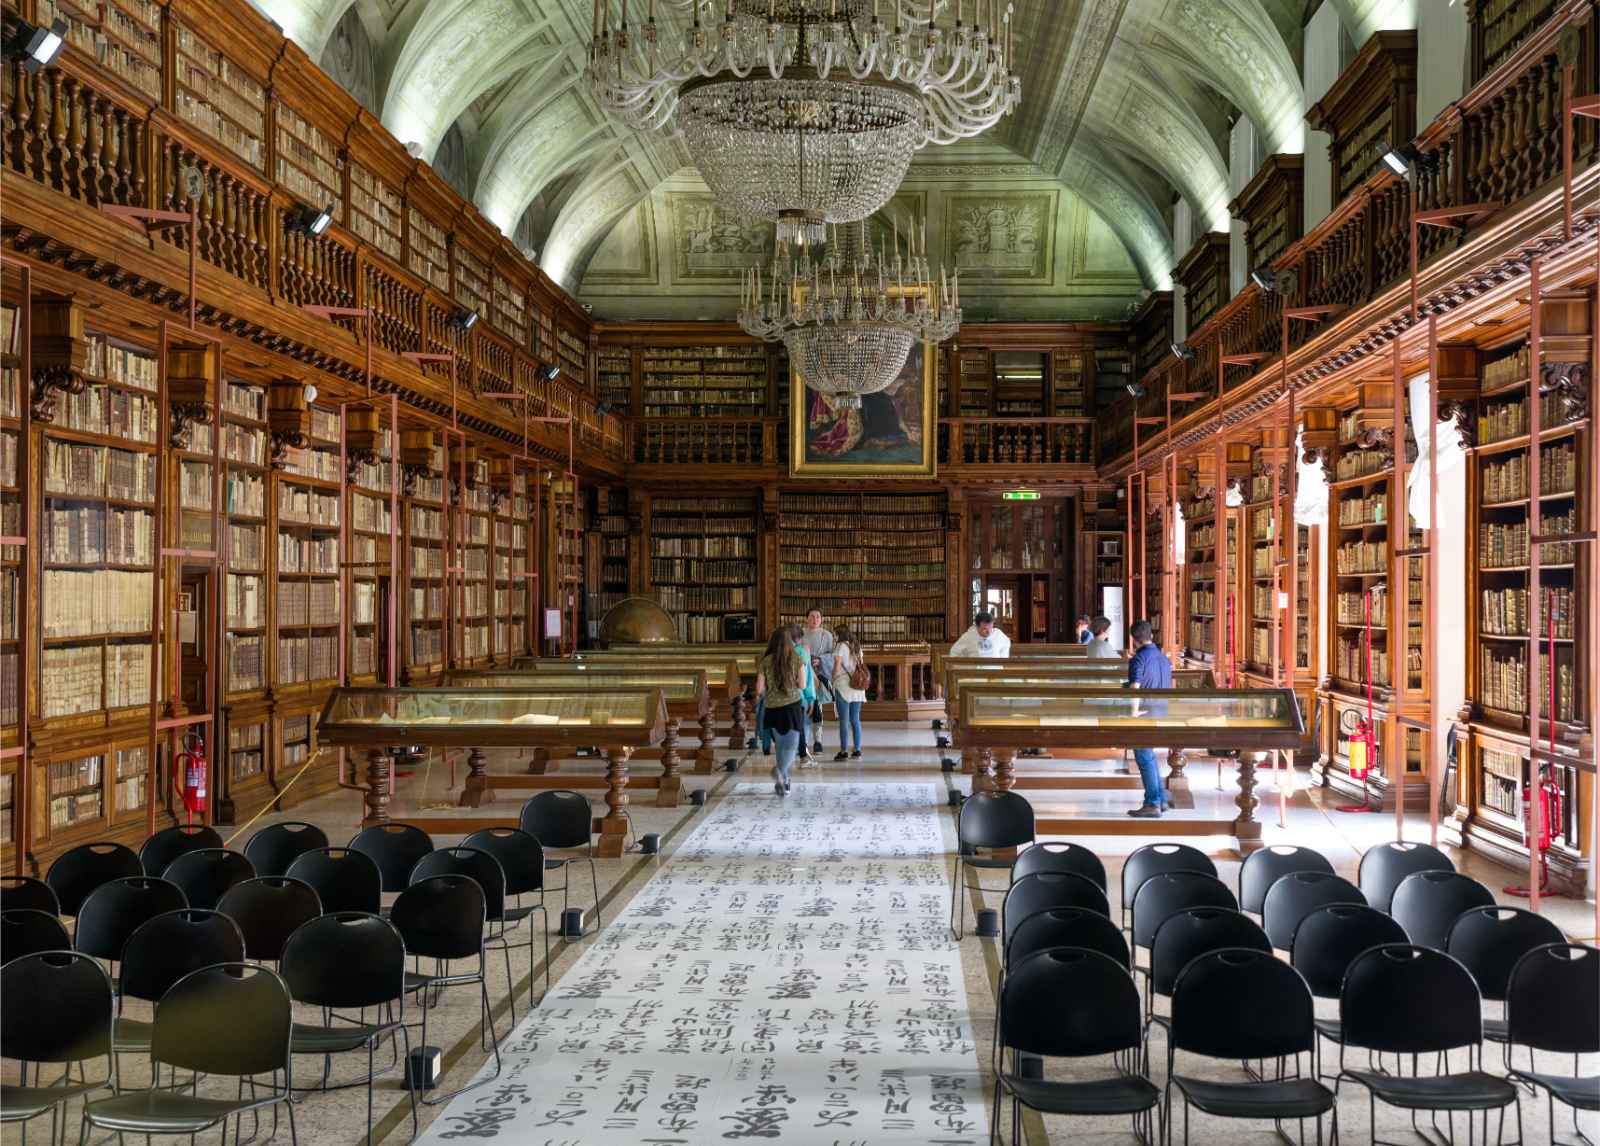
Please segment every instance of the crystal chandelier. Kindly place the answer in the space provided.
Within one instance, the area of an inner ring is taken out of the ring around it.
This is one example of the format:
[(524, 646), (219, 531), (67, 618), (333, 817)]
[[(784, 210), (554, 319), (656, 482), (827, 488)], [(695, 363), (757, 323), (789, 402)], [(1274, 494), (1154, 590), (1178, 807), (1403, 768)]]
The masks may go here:
[(723, 206), (739, 216), (778, 224), (780, 240), (821, 241), (823, 224), (865, 219), (885, 204), (902, 181), (914, 152), (929, 143), (945, 144), (983, 132), (1016, 107), (1021, 82), (1013, 71), (1011, 5), (1000, 0), (772, 0), (660, 0), (679, 17), (665, 28), (657, 23), (655, 0), (632, 0), (635, 13), (645, 7), (644, 20), (629, 22), (629, 0), (617, 0), (621, 20), (613, 25), (611, 0), (595, 0), (588, 76), (600, 104), (630, 126), (651, 131), (680, 130), (706, 183)]
[(745, 273), (737, 319), (746, 333), (785, 344), (795, 368), (808, 385), (844, 407), (858, 407), (863, 396), (888, 389), (901, 373), (914, 342), (941, 342), (954, 335), (960, 326), (959, 273), (947, 279), (941, 266), (936, 280), (926, 253), (925, 229), (914, 226), (903, 250), (896, 225), (890, 242), (872, 252), (864, 221), (836, 229), (824, 255), (810, 242), (778, 242), (770, 271), (757, 267)]

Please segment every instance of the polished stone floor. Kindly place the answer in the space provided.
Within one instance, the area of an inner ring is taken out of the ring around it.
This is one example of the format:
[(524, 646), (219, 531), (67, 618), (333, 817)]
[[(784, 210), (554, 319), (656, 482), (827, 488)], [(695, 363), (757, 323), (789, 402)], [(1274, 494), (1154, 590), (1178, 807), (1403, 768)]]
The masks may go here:
[[(985, 1141), (998, 945), (970, 933), (958, 944), (935, 933), (948, 901), (955, 821), (944, 796), (965, 779), (941, 773), (927, 726), (868, 725), (863, 760), (842, 763), (795, 770), (795, 797), (776, 800), (762, 758), (752, 755), (740, 772), (687, 778), (709, 794), (706, 806), (657, 810), (646, 792), (631, 809), (635, 837), (658, 832), (662, 852), (599, 861), (599, 897), (606, 928), (577, 942), (552, 937), (552, 994), (530, 1016), (527, 950), (514, 955), (517, 1025), (511, 1029), (505, 964), (492, 960), (488, 980), (508, 1064), (499, 1080), (422, 1114), (426, 1142), (501, 1140), (547, 1146), (623, 1142), (687, 1144), (741, 1139), (843, 1146), (898, 1142), (960, 1143)], [(1295, 842), (1321, 850), (1350, 879), (1364, 848), (1394, 836), (1394, 817), (1337, 815), (1333, 795), (1308, 789), (1305, 772), (1289, 775), (1281, 799), (1269, 773), (1258, 792), (1266, 843)], [(430, 1017), (429, 1041), (444, 1051), (447, 1086), (458, 1086), (485, 1066), (472, 991), (448, 989)], [(366, 1107), (363, 1089), (310, 1096), (296, 1110), (301, 1142), (354, 1144), (364, 1135)], [(453, 813), (451, 767), (437, 759), (399, 782), (393, 815), (421, 819)], [(1021, 1125), (1029, 1144), (1132, 1141), (1124, 1119), (1074, 1121), (1029, 1115)], [(1234, 775), (1199, 762), (1189, 767), (1195, 808), (1178, 816), (1216, 819), (1236, 814)], [(279, 818), (314, 820), (338, 843), (355, 831), (360, 811), (358, 795), (342, 791), (301, 804)], [(853, 998), (902, 1009), (900, 1030), (918, 1029), (899, 1073), (882, 1026), (850, 1019)], [(409, 1104), (392, 1073), (378, 1084), (376, 1141), (404, 1142), (410, 1133)], [(1194, 1116), (1191, 1142), (1214, 1144), (1274, 1140), (1272, 1125), (1231, 1124)], [(1133, 802), (1137, 793), (1034, 793), (1037, 803), (1114, 815)], [(1140, 843), (1167, 838), (1156, 821), (1149, 836), (1085, 839), (1106, 859), (1112, 903), (1119, 903), (1121, 859)], [(868, 958), (856, 967), (827, 938), (833, 912), (841, 924), (875, 920)], [(935, 1011), (894, 1002), (908, 957), (940, 987)], [(1594, 904), (1547, 898), (1544, 912), (1574, 938), (1592, 939)], [(718, 978), (739, 984), (739, 1001), (713, 1017), (692, 1007), (694, 990)], [(1348, 1088), (1340, 1106), (1344, 1142), (1371, 1141), (1366, 1102)], [(1236, 883), (1239, 856), (1230, 837), (1185, 837), (1214, 856), (1224, 882)], [(1462, 869), (1498, 890), (1520, 874), (1470, 854), (1455, 856)], [(1550, 1142), (1542, 1099), (1521, 1101), (1527, 1142)], [(1182, 1072), (1221, 1080), (1241, 1077), (1238, 1064), (1179, 1059)], [(651, 1025), (658, 1014), (696, 1031), (694, 1054), (677, 1054), (685, 1038)], [(619, 1015), (606, 996), (619, 982), (646, 1010)], [(1380, 1115), (1380, 1136), (1414, 1142), (1403, 1116)], [(672, 942), (683, 948), (652, 961), (651, 922)], [(967, 910), (999, 906), (999, 889), (971, 891)], [(480, 811), (514, 817), (520, 799), (509, 793)], [(1158, 1033), (1151, 1044), (1158, 1084), (1164, 1081), (1165, 1046)], [(522, 771), (516, 752), (494, 754), (493, 770)], [(811, 1052), (813, 1038), (842, 1047), (837, 1061)], [(593, 901), (585, 871), (574, 883), (574, 904)], [(533, 961), (535, 998), (545, 979), (541, 950)], [(1411, 818), (1407, 838), (1426, 839), (1427, 823)], [(913, 1095), (908, 1123), (887, 1115)], [(883, 1053), (829, 1068), (867, 1046)], [(335, 1078), (356, 1073), (354, 1061), (334, 1066)], [(642, 1094), (635, 1111), (616, 1098)], [(1571, 1140), (1570, 1122), (1561, 1122), (1556, 1138)]]

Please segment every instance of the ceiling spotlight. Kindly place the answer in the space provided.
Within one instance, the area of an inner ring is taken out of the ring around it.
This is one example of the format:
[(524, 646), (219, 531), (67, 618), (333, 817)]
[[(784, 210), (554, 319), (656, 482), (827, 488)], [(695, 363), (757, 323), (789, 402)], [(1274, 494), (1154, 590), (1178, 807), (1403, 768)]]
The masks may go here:
[(1174, 357), (1184, 361), (1192, 361), (1195, 357), (1195, 352), (1186, 341), (1175, 341), (1169, 344), (1170, 352)]
[(319, 391), (315, 384), (307, 383), (303, 388), (303, 395), (304, 401), (308, 404), (314, 403), (317, 399)]
[(1382, 161), (1394, 174), (1407, 179), (1413, 167), (1423, 165), (1423, 155), (1417, 148), (1409, 143), (1383, 150)]
[(417, 141), (412, 141), (405, 144), (405, 150), (407, 154), (414, 158), (422, 158), (423, 154), (423, 145)]
[(477, 322), (480, 316), (477, 310), (465, 308), (457, 308), (450, 317), (447, 324), (451, 329), (463, 334), (469, 331)]
[(333, 220), (331, 209), (321, 209), (305, 205), (300, 205), (285, 215), (285, 229), (292, 233), (299, 233), (311, 238), (319, 237), (326, 232)]
[(1135, 399), (1144, 397), (1147, 392), (1145, 387), (1142, 383), (1135, 381), (1131, 381), (1125, 384), (1125, 389), (1128, 394)]
[(68, 28), (64, 20), (56, 19), (47, 27), (37, 25), (21, 20), (17, 20), (15, 33), (4, 42), (4, 57), (10, 59), (20, 59), (28, 72), (34, 73), (53, 64), (63, 49)]
[(1257, 288), (1264, 292), (1270, 293), (1276, 291), (1278, 281), (1276, 272), (1269, 269), (1257, 269), (1250, 273), (1251, 280)]

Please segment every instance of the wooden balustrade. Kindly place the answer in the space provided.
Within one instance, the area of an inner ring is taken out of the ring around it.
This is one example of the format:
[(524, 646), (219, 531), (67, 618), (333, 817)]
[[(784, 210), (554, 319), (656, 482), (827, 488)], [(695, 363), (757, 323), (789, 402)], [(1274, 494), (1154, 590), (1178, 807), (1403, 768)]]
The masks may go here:
[(940, 418), (939, 437), (939, 464), (943, 466), (960, 465), (991, 466), (1040, 465), (1093, 465), (1095, 460), (1095, 419), (1060, 417), (1022, 418), (956, 418)]
[(147, 126), (144, 119), (60, 69), (30, 73), (15, 62), (6, 64), (3, 74), (3, 113), (0, 117), (0, 142), (5, 149), (4, 166), (24, 176), (91, 205), (144, 203), (146, 188)]
[(778, 442), (783, 436), (784, 422), (771, 418), (667, 418), (663, 419), (636, 419), (631, 424), (631, 461), (642, 464), (753, 465), (776, 465), (780, 460)]
[(372, 311), (375, 342), (395, 354), (417, 352), (421, 345), (422, 292), (371, 260), (364, 260), (366, 304)]

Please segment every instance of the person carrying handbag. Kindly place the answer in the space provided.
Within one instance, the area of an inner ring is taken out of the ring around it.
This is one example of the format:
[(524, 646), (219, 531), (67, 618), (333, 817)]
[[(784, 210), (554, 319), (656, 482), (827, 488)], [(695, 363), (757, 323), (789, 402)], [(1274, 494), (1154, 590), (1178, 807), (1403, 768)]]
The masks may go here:
[(835, 635), (833, 686), (836, 710), (840, 726), (840, 749), (834, 761), (861, 758), (861, 712), (871, 678), (858, 641), (847, 626), (840, 626)]

